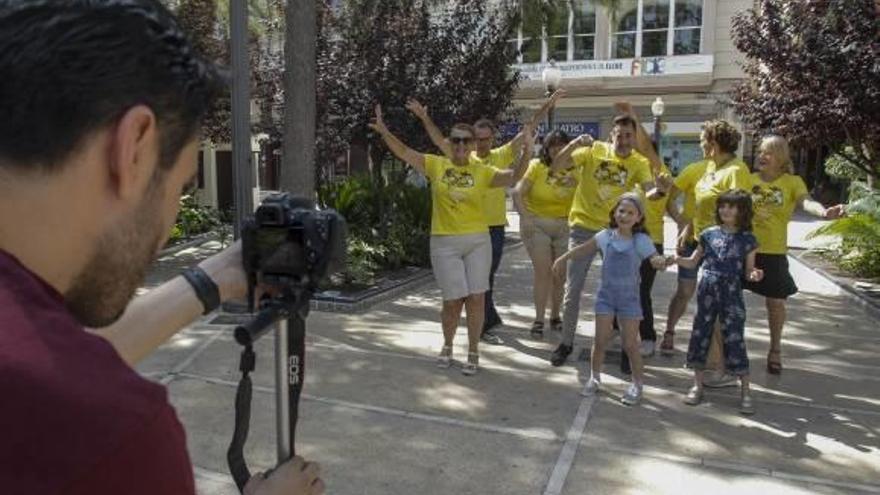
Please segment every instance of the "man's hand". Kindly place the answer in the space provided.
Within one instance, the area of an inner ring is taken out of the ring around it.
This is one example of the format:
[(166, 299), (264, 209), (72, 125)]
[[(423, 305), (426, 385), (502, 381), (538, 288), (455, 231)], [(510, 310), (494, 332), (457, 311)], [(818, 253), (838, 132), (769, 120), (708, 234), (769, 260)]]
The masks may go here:
[(415, 99), (411, 99), (405, 104), (405, 108), (415, 115), (418, 119), (423, 119), (427, 118), (428, 114), (427, 108)]
[(388, 130), (383, 120), (381, 105), (377, 104), (375, 107), (375, 116), (374, 121), (369, 124), (368, 123), (368, 127), (381, 135), (388, 133)]
[(594, 139), (590, 134), (586, 133), (579, 136), (574, 140), (577, 141), (577, 145), (581, 147), (585, 147), (592, 146)]
[(268, 477), (258, 473), (249, 480), (244, 489), (244, 495), (319, 495), (324, 493), (325, 487), (320, 477), (320, 468), (318, 464), (304, 461), (302, 457), (297, 456), (276, 468)]

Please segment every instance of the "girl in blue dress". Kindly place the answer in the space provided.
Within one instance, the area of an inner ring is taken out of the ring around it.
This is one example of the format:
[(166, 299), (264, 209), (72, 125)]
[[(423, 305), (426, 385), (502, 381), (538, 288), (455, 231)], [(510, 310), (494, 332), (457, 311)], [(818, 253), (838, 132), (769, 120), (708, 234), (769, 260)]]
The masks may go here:
[(754, 267), (758, 244), (751, 231), (753, 214), (751, 196), (744, 190), (738, 189), (721, 194), (717, 199), (716, 212), (717, 225), (707, 228), (700, 234), (699, 245), (691, 256), (674, 258), (680, 267), (694, 269), (702, 264), (701, 276), (697, 288), (697, 309), (687, 355), (687, 365), (694, 370), (694, 384), (684, 399), (686, 404), (697, 405), (703, 400), (703, 376), (715, 321), (720, 322), (723, 339), (724, 358), (727, 372), (739, 377), (741, 385), (740, 413), (751, 414), (755, 413), (754, 403), (749, 391), (749, 364), (744, 337), (744, 326), (746, 314), (742, 291), (744, 278), (756, 282), (763, 278), (763, 271)]
[(572, 249), (555, 261), (553, 268), (554, 275), (560, 280), (564, 279), (567, 259), (575, 257), (592, 256), (597, 250), (601, 252), (603, 260), (600, 286), (595, 303), (595, 334), (591, 356), (591, 374), (581, 394), (589, 397), (599, 392), (601, 369), (605, 353), (605, 347), (613, 334), (613, 322), (616, 316), (620, 325), (624, 351), (630, 359), (632, 370), (632, 383), (620, 400), (627, 405), (635, 405), (640, 402), (642, 394), (643, 374), (639, 335), (639, 324), (643, 316), (639, 294), (641, 262), (649, 257), (653, 266), (658, 270), (666, 267), (666, 259), (658, 254), (645, 227), (644, 209), (639, 195), (632, 193), (622, 194), (611, 211), (609, 227), (601, 231), (588, 241)]

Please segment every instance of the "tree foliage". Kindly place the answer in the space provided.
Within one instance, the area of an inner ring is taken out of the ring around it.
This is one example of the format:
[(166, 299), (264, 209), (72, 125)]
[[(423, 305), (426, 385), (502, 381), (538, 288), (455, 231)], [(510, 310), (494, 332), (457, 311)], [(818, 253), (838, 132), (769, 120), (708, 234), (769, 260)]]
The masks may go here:
[[(225, 66), (229, 65), (229, 41), (221, 27), (218, 17), (217, 0), (181, 0), (177, 9), (177, 15), (182, 28), (187, 32), (196, 51), (208, 59)], [(214, 143), (225, 143), (231, 141), (231, 95), (227, 93), (216, 100), (213, 107), (203, 121), (203, 136)]]
[(755, 7), (736, 16), (733, 21), (733, 37), (737, 48), (747, 56), (744, 68), (747, 78), (732, 91), (733, 104), (745, 122), (757, 130), (779, 133), (795, 142), (828, 146), (855, 167), (872, 177), (880, 175), (880, 23), (880, 17), (872, 0), (758, 0)]
[(415, 149), (430, 151), (433, 147), (418, 121), (403, 108), (406, 100), (413, 97), (426, 105), (435, 121), (444, 130), (457, 121), (470, 122), (482, 117), (496, 119), (509, 109), (520, 76), (509, 68), (516, 58), (506, 42), (516, 33), (515, 14), (478, 0), (453, 0), (446, 2), (419, 0), (351, 0), (336, 14), (327, 13), (318, 48), (318, 163), (328, 163), (345, 150), (350, 143), (373, 143), (373, 163), (381, 163), (388, 153), (376, 137), (369, 134), (367, 126), (376, 104), (383, 105), (387, 124), (403, 141)]

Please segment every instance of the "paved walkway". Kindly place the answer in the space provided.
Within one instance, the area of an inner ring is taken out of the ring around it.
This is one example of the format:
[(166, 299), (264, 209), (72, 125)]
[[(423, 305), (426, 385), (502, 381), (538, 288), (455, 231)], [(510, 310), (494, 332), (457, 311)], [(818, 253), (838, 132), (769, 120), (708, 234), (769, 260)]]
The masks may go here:
[[(587, 366), (582, 360), (555, 369), (546, 362), (558, 336), (550, 335), (543, 341), (530, 340), (527, 328), (532, 319), (530, 263), (522, 246), (507, 251), (497, 281), (497, 297), (504, 320), (503, 345), (482, 347), (482, 371), (475, 377), (463, 377), (458, 366), (446, 371), (435, 368), (434, 357), (441, 342), (438, 320), (439, 291), (433, 284), (361, 315), (314, 313), (308, 320), (307, 378), (299, 428), (298, 452), (322, 463), (329, 493), (348, 495), (543, 494), (547, 495), (720, 493), (829, 494), (880, 493), (880, 331), (876, 321), (837, 288), (795, 261), (792, 270), (803, 291), (791, 300), (784, 342), (785, 371), (781, 377), (766, 376), (764, 369), (768, 338), (762, 301), (748, 293), (748, 337), (758, 414), (749, 418), (738, 415), (735, 388), (710, 394), (706, 403), (691, 408), (680, 401), (689, 383), (689, 372), (682, 367), (692, 312), (681, 322), (675, 357), (648, 359), (645, 399), (640, 407), (628, 408), (617, 401), (626, 387), (614, 362), (606, 364), (605, 388), (599, 398), (585, 399), (578, 394)], [(146, 375), (167, 385), (186, 432), (201, 494), (235, 494), (224, 459), (231, 433), (239, 348), (231, 339), (231, 327), (209, 324), (210, 316), (182, 332), (138, 367)], [(259, 343), (251, 433), (246, 454), (253, 467), (264, 469), (273, 465), (275, 456), (272, 338)], [(589, 344), (593, 328), (591, 310), (598, 268), (592, 269), (574, 356)], [(664, 324), (665, 307), (675, 283), (674, 271), (659, 274), (654, 291), (658, 329)], [(456, 358), (464, 358), (467, 343), (462, 332), (456, 342)]]

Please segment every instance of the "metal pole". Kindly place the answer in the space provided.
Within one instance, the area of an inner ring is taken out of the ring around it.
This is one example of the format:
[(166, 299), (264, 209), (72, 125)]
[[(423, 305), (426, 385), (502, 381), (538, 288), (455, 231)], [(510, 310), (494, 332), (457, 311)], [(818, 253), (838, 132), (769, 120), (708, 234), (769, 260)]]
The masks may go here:
[(653, 138), (656, 154), (660, 157), (662, 162), (662, 157), (660, 148), (661, 138), (660, 134), (661, 130), (661, 124), (659, 116), (654, 116), (654, 123)]
[[(547, 126), (548, 124), (547, 134), (553, 131), (555, 112), (555, 106), (550, 106), (547, 117)], [(554, 88), (550, 86), (548, 86), (545, 97), (549, 98), (553, 94)]]
[(245, 218), (253, 213), (253, 172), (251, 163), (250, 96), (249, 86), (250, 74), (248, 51), (248, 9), (247, 0), (230, 0), (231, 59), (232, 73), (232, 96), (231, 100), (232, 122), (232, 158), (235, 213), (234, 224), (234, 238), (240, 238), (242, 224)]
[(289, 386), (288, 357), (287, 353), (289, 344), (288, 320), (282, 319), (277, 324), (275, 332), (275, 358), (276, 364), (275, 369), (276, 421), (277, 453), (279, 464), (292, 457), (291, 429), (290, 420), (290, 411), (287, 391)]

